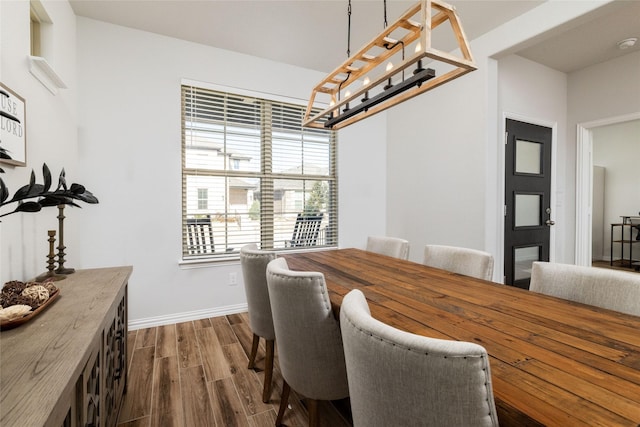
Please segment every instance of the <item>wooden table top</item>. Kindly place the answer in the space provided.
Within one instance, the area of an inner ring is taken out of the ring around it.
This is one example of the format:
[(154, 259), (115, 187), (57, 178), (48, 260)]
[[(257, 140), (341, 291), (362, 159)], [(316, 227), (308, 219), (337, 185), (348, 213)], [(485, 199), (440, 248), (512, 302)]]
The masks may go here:
[(411, 262), (392, 258), (356, 249), (283, 254), (292, 270), (324, 272), (333, 307), (338, 311), (343, 297), (352, 289), (361, 289), (368, 300), (373, 317), (402, 330), (430, 337), (475, 342), (485, 347), (490, 357), (493, 387), (500, 424), (504, 426), (546, 425), (553, 426), (590, 425), (613, 426), (640, 426), (640, 317), (619, 313), (452, 273)]

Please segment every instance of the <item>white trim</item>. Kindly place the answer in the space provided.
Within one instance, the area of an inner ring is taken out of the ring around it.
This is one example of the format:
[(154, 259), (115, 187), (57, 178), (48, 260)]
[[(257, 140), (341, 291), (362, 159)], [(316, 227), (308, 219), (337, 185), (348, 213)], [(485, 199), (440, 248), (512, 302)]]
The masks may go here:
[(58, 89), (63, 89), (67, 88), (65, 83), (51, 66), (45, 58), (37, 56), (28, 56), (29, 65), (29, 69), (32, 75), (38, 79), (49, 91), (55, 95), (58, 93)]
[[(298, 105), (306, 107), (308, 103), (308, 100), (280, 95), (276, 94), (241, 88), (200, 81), (185, 78), (181, 78), (181, 85), (188, 85), (210, 90), (228, 93), (235, 95), (245, 96), (253, 98), (259, 98), (279, 102)], [(327, 104), (320, 102), (316, 102), (313, 106), (326, 106)]]
[(249, 311), (246, 303), (229, 306), (195, 311), (146, 318), (130, 321), (128, 323), (128, 328), (130, 331), (135, 330), (172, 324), (203, 319), (207, 318), (216, 317), (232, 314), (240, 313)]
[[(510, 119), (532, 124), (546, 127), (552, 129), (551, 152), (551, 172), (550, 195), (551, 219), (555, 221), (557, 212), (556, 179), (557, 155), (557, 147), (558, 143), (557, 132), (558, 123), (511, 112), (507, 112), (503, 111), (500, 126), (500, 132), (498, 136), (502, 149), (498, 153), (498, 170), (502, 172), (498, 175), (499, 206), (500, 212), (503, 212), (503, 208), (505, 204), (505, 171), (504, 140), (506, 129), (506, 120)], [(500, 225), (497, 230), (499, 237), (501, 257), (494, 261), (495, 267), (500, 271), (504, 271), (504, 215), (500, 215)], [(550, 262), (555, 262), (556, 242), (556, 229), (553, 225), (550, 230), (549, 256)]]
[[(236, 266), (240, 265), (240, 253), (236, 252), (233, 256), (222, 257), (218, 258), (213, 257), (197, 258), (184, 260), (182, 259), (178, 261), (178, 264), (181, 269), (189, 269), (204, 268), (224, 266)], [(270, 252), (274, 252), (278, 256), (295, 253), (314, 252), (339, 249), (338, 245), (334, 246), (310, 247), (302, 247), (298, 249), (289, 249), (285, 250), (279, 249), (266, 249)]]
[(187, 259), (189, 260), (180, 259), (178, 262), (179, 268), (184, 270), (188, 269), (207, 268), (211, 267), (230, 266), (235, 266), (239, 265), (240, 261), (240, 254), (236, 253), (233, 257), (229, 257), (213, 258), (212, 257), (199, 259)]
[(592, 265), (592, 204), (593, 182), (593, 150), (592, 129), (599, 127), (640, 119), (640, 112), (586, 122), (577, 124), (576, 135), (576, 207), (576, 218), (575, 265), (588, 266)]

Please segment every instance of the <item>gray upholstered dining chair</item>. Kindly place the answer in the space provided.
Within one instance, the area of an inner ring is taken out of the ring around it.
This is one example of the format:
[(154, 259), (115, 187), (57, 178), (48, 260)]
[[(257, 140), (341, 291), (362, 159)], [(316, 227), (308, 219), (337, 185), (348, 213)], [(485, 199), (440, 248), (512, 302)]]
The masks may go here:
[(406, 240), (394, 237), (380, 236), (369, 236), (367, 240), (366, 249), (368, 251), (406, 260), (408, 259), (409, 253), (409, 242)]
[(263, 402), (267, 403), (270, 399), (273, 368), (275, 333), (273, 323), (266, 278), (266, 271), (268, 263), (276, 257), (275, 253), (259, 250), (255, 244), (249, 244), (242, 247), (240, 253), (240, 258), (248, 307), (249, 321), (253, 336), (251, 353), (249, 359), (248, 369), (254, 369), (260, 337), (265, 338), (265, 371), (263, 391)]
[(339, 321), (334, 316), (323, 274), (316, 272), (299, 272), (289, 270), (287, 262), (284, 258), (278, 258), (268, 264), (267, 271), (267, 279), (276, 338), (278, 345), (278, 359), (283, 380), (282, 395), (276, 425), (281, 425), (291, 388), (308, 399), (309, 425), (316, 426), (318, 422), (317, 400), (338, 400), (348, 396), (348, 387)]
[(541, 293), (573, 301), (634, 315), (640, 316), (640, 274), (629, 272), (599, 268), (544, 262), (534, 262), (532, 268), (530, 291)]
[(423, 426), (497, 426), (498, 422), (493, 393), (489, 360), (486, 349), (475, 343), (428, 338), (399, 330), (373, 318), (363, 293), (359, 290), (352, 290), (344, 298), (341, 306), (340, 321), (343, 339), (353, 421), (354, 427)]
[(486, 252), (473, 249), (458, 247), (438, 245), (425, 245), (423, 264), (429, 266), (481, 279), (488, 280), (492, 280), (494, 260), (492, 255)]

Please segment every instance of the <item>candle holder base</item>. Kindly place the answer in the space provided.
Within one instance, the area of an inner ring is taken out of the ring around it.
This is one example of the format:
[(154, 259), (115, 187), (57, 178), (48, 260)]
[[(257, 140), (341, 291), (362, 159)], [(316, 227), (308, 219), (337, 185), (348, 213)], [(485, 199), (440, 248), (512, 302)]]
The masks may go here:
[(67, 278), (66, 277), (66, 276), (61, 274), (57, 274), (51, 271), (48, 271), (38, 276), (34, 279), (34, 282), (43, 283), (41, 282), (50, 281), (59, 281)]

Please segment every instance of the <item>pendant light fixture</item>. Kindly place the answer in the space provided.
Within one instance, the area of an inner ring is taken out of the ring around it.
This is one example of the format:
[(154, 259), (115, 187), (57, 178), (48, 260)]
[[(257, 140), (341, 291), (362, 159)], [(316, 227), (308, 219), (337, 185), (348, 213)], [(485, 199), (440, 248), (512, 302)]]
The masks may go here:
[[(387, 27), (386, 21), (386, 4), (385, 0), (385, 29), (351, 57), (349, 45), (347, 51), (348, 59), (313, 88), (303, 123), (305, 127), (338, 129), (352, 124), (477, 69), (459, 18), (453, 6), (438, 0), (421, 0), (409, 9), (396, 21)], [(433, 46), (437, 40), (446, 40), (454, 38), (459, 50), (459, 55), (440, 50)], [(350, 43), (350, 27), (351, 5), (349, 0), (348, 14), (349, 18), (348, 46)], [(319, 103), (329, 105), (318, 112), (312, 108)], [(448, 34), (445, 26), (439, 27), (446, 22), (450, 25)], [(436, 38), (434, 31), (439, 26)], [(424, 68), (425, 62), (430, 68)]]

